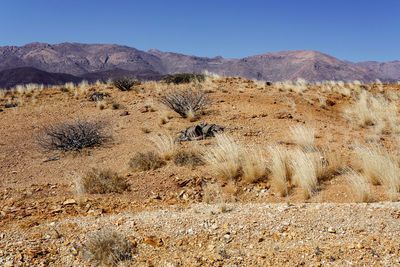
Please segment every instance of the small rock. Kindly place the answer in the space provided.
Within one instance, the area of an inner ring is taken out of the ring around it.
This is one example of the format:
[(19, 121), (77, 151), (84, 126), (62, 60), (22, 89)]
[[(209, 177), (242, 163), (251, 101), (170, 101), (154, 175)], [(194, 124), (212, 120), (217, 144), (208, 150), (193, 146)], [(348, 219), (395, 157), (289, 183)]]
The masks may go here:
[(125, 110), (121, 111), (119, 115), (121, 116), (125, 116), (129, 115), (129, 112)]
[(149, 110), (149, 106), (145, 106), (143, 107), (139, 110), (141, 113), (147, 113)]
[(163, 240), (160, 238), (158, 238), (154, 236), (149, 236), (144, 239), (144, 243), (148, 244), (155, 247), (159, 247), (163, 246)]
[(188, 234), (192, 235), (194, 232), (192, 228), (190, 228), (187, 230), (187, 234)]
[(224, 235), (224, 237), (225, 239), (229, 239), (230, 238), (230, 234), (228, 233)]
[(70, 205), (77, 204), (76, 200), (72, 199), (68, 199), (63, 202), (64, 207), (66, 205)]
[(329, 227), (328, 230), (329, 233), (336, 233), (336, 231), (333, 227)]

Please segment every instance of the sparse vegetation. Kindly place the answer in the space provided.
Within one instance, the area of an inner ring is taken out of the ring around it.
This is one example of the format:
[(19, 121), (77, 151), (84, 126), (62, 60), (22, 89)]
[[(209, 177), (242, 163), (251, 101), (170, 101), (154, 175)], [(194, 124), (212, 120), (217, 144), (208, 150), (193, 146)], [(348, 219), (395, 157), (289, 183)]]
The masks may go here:
[(270, 172), (270, 177), (272, 185), (273, 190), (280, 196), (286, 196), (288, 193), (287, 178), (289, 174), (289, 165), (288, 152), (282, 147), (276, 146), (272, 146), (269, 148), (270, 160), (269, 166)]
[(253, 149), (247, 149), (242, 151), (241, 161), (242, 179), (247, 183), (253, 183), (258, 181), (266, 177), (267, 169), (267, 164), (265, 156), (263, 150), (259, 149), (251, 148)]
[(199, 91), (186, 90), (182, 91), (172, 92), (163, 96), (159, 98), (159, 102), (163, 104), (174, 111), (180, 115), (184, 118), (192, 118), (196, 116), (197, 112), (203, 110), (210, 105), (210, 100), (206, 94)]
[(105, 132), (105, 122), (95, 122), (87, 120), (74, 120), (76, 121), (62, 123), (60, 124), (47, 126), (37, 137), (37, 142), (40, 147), (47, 151), (54, 151), (58, 150), (63, 151), (78, 151), (82, 149), (99, 145), (110, 139), (110, 135)]
[(205, 155), (205, 160), (218, 174), (222, 179), (232, 179), (237, 177), (239, 173), (241, 164), (240, 163), (240, 149), (239, 147), (232, 138), (225, 134), (220, 134), (216, 136), (216, 145), (208, 150)]
[(113, 80), (113, 85), (121, 91), (130, 91), (134, 85), (137, 85), (141, 83), (138, 80), (126, 77), (122, 77)]
[(173, 156), (177, 148), (177, 147), (171, 135), (170, 135), (166, 133), (165, 134), (161, 134), (152, 136), (150, 139), (157, 148), (158, 153), (163, 159), (168, 160)]
[(358, 161), (356, 164), (362, 171), (363, 174), (368, 178), (371, 183), (375, 185), (379, 184), (384, 186), (386, 193), (390, 200), (396, 201), (398, 198), (398, 193), (400, 189), (400, 170), (399, 163), (386, 151), (382, 148), (376, 147), (357, 147), (356, 152), (358, 157)]
[(299, 150), (295, 150), (291, 152), (291, 168), (293, 173), (291, 179), (292, 183), (296, 186), (301, 187), (304, 191), (304, 196), (307, 198), (311, 197), (316, 188), (318, 184), (318, 180), (317, 178), (315, 166), (314, 166), (312, 157), (308, 154), (303, 151)]
[(129, 167), (136, 171), (143, 171), (154, 170), (161, 167), (165, 164), (165, 161), (156, 153), (152, 151), (148, 151), (150, 152), (139, 152), (131, 159), (129, 163)]
[(189, 166), (193, 167), (197, 166), (204, 165), (203, 157), (202, 156), (199, 151), (192, 149), (186, 150), (182, 149), (173, 154), (173, 159), (174, 163), (178, 166)]
[(350, 169), (351, 170), (347, 170), (346, 178), (348, 180), (352, 195), (355, 202), (370, 202), (371, 200), (371, 196), (370, 185), (368, 181), (368, 178), (361, 174), (355, 171)]
[(113, 171), (109, 169), (104, 170), (100, 169), (93, 169), (85, 175), (81, 177), (78, 183), (78, 190), (85, 193), (96, 194), (119, 193), (121, 193), (129, 188), (129, 185), (124, 177)]
[(84, 243), (83, 249), (88, 261), (95, 263), (96, 265), (111, 266), (118, 266), (121, 262), (128, 261), (132, 259), (134, 253), (136, 253), (136, 245), (133, 243), (125, 236), (122, 233), (114, 231), (98, 231), (90, 236), (85, 244)]
[(177, 73), (179, 74), (174, 74), (165, 76), (162, 80), (164, 82), (170, 84), (170, 83), (177, 84), (182, 84), (194, 82), (202, 82), (205, 80), (205, 76), (204, 74), (186, 73)]
[(315, 136), (315, 129), (308, 127), (300, 125), (297, 125), (293, 127), (290, 127), (290, 136), (293, 141), (304, 149), (307, 150), (313, 150), (314, 146)]

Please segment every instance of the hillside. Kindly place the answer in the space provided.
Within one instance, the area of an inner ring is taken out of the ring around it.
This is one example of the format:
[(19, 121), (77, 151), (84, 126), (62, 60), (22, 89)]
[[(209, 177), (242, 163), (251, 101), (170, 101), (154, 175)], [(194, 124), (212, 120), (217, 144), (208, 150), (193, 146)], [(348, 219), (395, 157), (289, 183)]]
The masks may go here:
[(107, 72), (120, 69), (122, 73), (127, 71), (140, 74), (146, 72), (145, 78), (174, 73), (189, 72), (201, 73), (207, 70), (225, 76), (240, 76), (244, 78), (274, 81), (293, 80), (301, 78), (314, 82), (326, 80), (347, 81), (359, 80), (369, 82), (379, 79), (385, 82), (393, 82), (398, 80), (400, 76), (400, 69), (397, 62), (377, 63), (364, 62), (358, 63), (343, 61), (319, 52), (305, 50), (287, 51), (251, 56), (240, 59), (225, 59), (221, 57), (207, 58), (168, 52), (163, 52), (156, 49), (152, 49), (146, 52), (131, 47), (112, 44), (96, 44), (62, 43), (53, 45), (42, 43), (32, 43), (20, 47), (14, 46), (8, 46), (0, 47), (0, 70), (22, 67), (31, 67), (50, 72), (65, 73), (77, 76), (86, 76), (93, 72), (97, 73), (96, 77), (103, 79), (108, 76)]
[[(0, 91), (0, 265), (77, 266), (123, 264), (137, 266), (185, 266), (193, 264), (209, 266), (333, 265), (338, 266), (363, 265), (394, 266), (399, 264), (400, 176), (399, 112), (400, 84), (325, 83), (314, 85), (287, 82), (268, 84), (242, 78), (212, 76), (203, 82), (176, 85), (150, 81), (135, 85), (131, 91), (120, 91), (111, 84), (103, 84), (72, 86), (21, 91)], [(201, 96), (209, 99), (201, 110), (190, 109), (183, 117), (159, 102), (171, 93), (189, 89), (193, 98)], [(218, 134), (199, 138), (195, 131), (181, 131), (196, 125), (205, 128), (201, 121), (213, 125)], [(55, 143), (57, 148), (44, 146), (50, 137), (46, 133), (60, 130), (66, 130), (57, 136), (72, 138), (75, 142)], [(67, 151), (81, 142), (79, 131), (86, 127), (91, 130), (83, 134), (90, 146), (72, 151)], [(89, 143), (102, 137), (100, 144)]]
[(35, 68), (29, 67), (19, 67), (21, 68), (9, 69), (0, 71), (0, 88), (5, 89), (11, 88), (17, 85), (22, 84), (28, 84), (30, 83), (48, 85), (61, 85), (67, 82), (79, 83), (83, 79), (69, 74), (63, 73), (51, 73), (40, 70)]

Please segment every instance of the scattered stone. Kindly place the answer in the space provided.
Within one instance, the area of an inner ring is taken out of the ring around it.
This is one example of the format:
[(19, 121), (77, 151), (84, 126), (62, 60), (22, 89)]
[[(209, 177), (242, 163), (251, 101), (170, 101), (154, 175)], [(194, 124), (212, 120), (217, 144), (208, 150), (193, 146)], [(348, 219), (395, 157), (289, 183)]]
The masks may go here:
[(279, 119), (293, 119), (293, 115), (290, 113), (286, 111), (279, 111), (281, 112), (277, 112), (275, 115), (276, 118)]
[(141, 113), (145, 113), (149, 112), (149, 110), (150, 106), (147, 105), (143, 107), (139, 110)]
[(96, 102), (100, 102), (104, 100), (104, 98), (109, 97), (111, 96), (109, 94), (96, 91), (95, 91), (93, 92), (89, 95), (89, 100)]
[(76, 200), (72, 199), (68, 199), (64, 201), (63, 204), (64, 206), (68, 205), (72, 205), (77, 204)]
[(179, 142), (184, 141), (189, 141), (200, 140), (208, 138), (214, 137), (217, 133), (225, 131), (225, 127), (217, 125), (218, 124), (208, 124), (205, 122), (201, 122), (200, 124), (189, 127), (181, 131), (180, 132), (180, 136), (175, 140)]
[(144, 243), (148, 244), (155, 247), (160, 247), (164, 245), (162, 244), (164, 244), (162, 239), (155, 236), (149, 236), (144, 239)]
[(121, 116), (125, 116), (129, 115), (129, 112), (125, 110), (121, 111), (119, 115)]
[(7, 104), (3, 107), (7, 108), (11, 108), (16, 107), (19, 105), (15, 104)]
[(329, 227), (328, 230), (329, 233), (336, 233), (336, 231), (333, 227)]

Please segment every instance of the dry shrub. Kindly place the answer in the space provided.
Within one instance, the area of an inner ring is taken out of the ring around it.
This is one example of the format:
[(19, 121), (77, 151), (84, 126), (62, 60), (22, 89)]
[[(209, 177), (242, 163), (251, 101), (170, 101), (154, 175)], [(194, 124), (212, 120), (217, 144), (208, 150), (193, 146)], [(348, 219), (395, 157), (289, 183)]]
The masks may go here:
[(267, 164), (266, 159), (264, 153), (261, 149), (257, 149), (251, 148), (253, 149), (247, 149), (242, 151), (241, 156), (241, 166), (243, 182), (244, 181), (248, 183), (253, 183), (258, 181), (266, 177), (267, 171)]
[(152, 151), (151, 151), (143, 153), (144, 152), (138, 152), (129, 162), (129, 166), (134, 170), (139, 171), (143, 171), (154, 170), (161, 167), (165, 164), (165, 161), (156, 153)]
[(317, 180), (316, 170), (313, 161), (312, 156), (300, 150), (295, 150), (291, 152), (291, 168), (293, 173), (291, 179), (293, 184), (303, 189), (306, 198), (311, 197), (316, 188), (318, 184), (318, 178)]
[(202, 82), (205, 80), (205, 76), (204, 74), (186, 73), (176, 73), (178, 74), (173, 74), (163, 77), (162, 81), (168, 83), (178, 84), (182, 84), (194, 82)]
[(104, 122), (93, 122), (86, 120), (74, 120), (76, 121), (62, 123), (57, 125), (52, 125), (45, 127), (41, 134), (37, 138), (37, 142), (40, 147), (47, 151), (61, 150), (62, 151), (77, 151), (87, 147), (91, 147), (102, 144), (110, 138), (110, 135), (105, 132), (105, 126)]
[(314, 128), (310, 128), (305, 126), (299, 125), (295, 125), (297, 126), (290, 127), (290, 136), (293, 141), (294, 142), (302, 147), (303, 149), (308, 150), (313, 150), (314, 146), (315, 136), (316, 132)]
[(355, 149), (359, 160), (356, 164), (362, 171), (363, 174), (368, 178), (371, 183), (375, 185), (379, 184), (384, 186), (386, 193), (390, 200), (396, 201), (398, 197), (398, 192), (400, 188), (400, 169), (399, 164), (387, 151), (382, 148), (376, 147), (359, 147)]
[(353, 198), (355, 202), (370, 202), (371, 200), (371, 196), (370, 185), (368, 181), (368, 178), (361, 174), (353, 170), (348, 170), (346, 176), (347, 179), (349, 183)]
[(232, 138), (225, 134), (216, 135), (216, 145), (209, 150), (205, 155), (205, 160), (218, 174), (222, 179), (232, 179), (238, 176), (240, 168), (240, 147), (236, 144)]
[(117, 193), (121, 193), (129, 188), (129, 184), (128, 184), (126, 179), (109, 169), (105, 170), (97, 169), (93, 169), (80, 179), (78, 185), (79, 190), (85, 193), (96, 194)]
[(279, 196), (284, 196), (288, 194), (287, 179), (289, 175), (289, 161), (288, 154), (287, 150), (282, 147), (276, 146), (271, 146), (269, 149), (270, 159), (269, 168), (270, 172), (269, 176), (271, 180), (272, 188)]
[(163, 104), (185, 118), (189, 116), (194, 118), (198, 111), (204, 110), (206, 107), (210, 105), (210, 101), (208, 97), (205, 93), (199, 91), (189, 90), (183, 91), (171, 92), (159, 98), (159, 102)]
[(88, 239), (88, 241), (84, 244), (83, 249), (88, 261), (95, 263), (96, 265), (107, 266), (116, 266), (120, 264), (125, 261), (131, 261), (134, 253), (136, 253), (136, 245), (130, 241), (127, 237), (120, 233), (115, 231), (99, 231), (96, 233), (91, 235)]
[(197, 166), (204, 165), (203, 157), (201, 153), (200, 152), (193, 149), (189, 149), (191, 150), (180, 150), (174, 153), (173, 158), (174, 163), (178, 166), (189, 166), (193, 167)]
[(159, 154), (163, 159), (168, 160), (173, 156), (177, 148), (177, 147), (172, 137), (172, 136), (167, 133), (163, 133), (165, 134), (160, 134), (152, 136), (150, 139), (154, 144), (157, 148), (157, 150)]
[(122, 78), (118, 78), (113, 80), (113, 85), (121, 91), (130, 91), (132, 87), (133, 86), (141, 83), (137, 80), (131, 78), (123, 77)]

